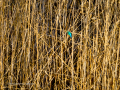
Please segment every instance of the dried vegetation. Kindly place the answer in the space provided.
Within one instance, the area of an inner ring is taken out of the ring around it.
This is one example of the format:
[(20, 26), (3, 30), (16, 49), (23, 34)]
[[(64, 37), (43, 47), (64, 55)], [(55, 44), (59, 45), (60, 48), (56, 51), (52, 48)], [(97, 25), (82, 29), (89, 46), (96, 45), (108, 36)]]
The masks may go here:
[[(0, 0), (0, 90), (7, 89), (15, 90), (19, 89), (24, 90), (58, 90), (118, 90), (120, 89), (120, 0)], [(67, 35), (67, 31), (72, 32), (72, 39)]]

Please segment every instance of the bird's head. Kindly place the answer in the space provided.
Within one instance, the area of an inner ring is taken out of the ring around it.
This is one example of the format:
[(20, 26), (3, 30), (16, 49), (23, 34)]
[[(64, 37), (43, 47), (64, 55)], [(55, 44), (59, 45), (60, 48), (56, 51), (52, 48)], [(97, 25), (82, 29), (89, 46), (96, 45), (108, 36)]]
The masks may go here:
[(68, 35), (70, 32), (71, 31), (67, 31)]

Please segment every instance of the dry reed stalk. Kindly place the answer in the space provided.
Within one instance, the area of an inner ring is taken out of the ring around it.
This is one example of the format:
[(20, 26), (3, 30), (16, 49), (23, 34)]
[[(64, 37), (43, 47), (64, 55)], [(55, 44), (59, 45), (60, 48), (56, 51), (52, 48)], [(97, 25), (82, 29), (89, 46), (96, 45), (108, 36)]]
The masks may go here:
[[(57, 0), (59, 1), (51, 0), (27, 0), (23, 1), (17, 0), (0, 0), (0, 89), (20, 89), (24, 90), (29, 89), (58, 90), (68, 89), (75, 90), (75, 89), (80, 90), (92, 89), (95, 90), (118, 90), (120, 87), (119, 85), (120, 81), (120, 68), (119, 70), (120, 62), (120, 11), (120, 5), (119, 0)], [(72, 34), (72, 39), (67, 35), (66, 31), (70, 31)]]

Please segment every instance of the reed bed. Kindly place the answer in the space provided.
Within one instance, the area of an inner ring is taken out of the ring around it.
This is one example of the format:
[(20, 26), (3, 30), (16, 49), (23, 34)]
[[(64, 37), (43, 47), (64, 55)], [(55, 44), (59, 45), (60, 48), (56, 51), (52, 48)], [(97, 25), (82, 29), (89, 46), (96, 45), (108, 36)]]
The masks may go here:
[[(0, 90), (54, 90), (120, 90), (120, 0), (0, 0)], [(67, 33), (69, 30), (72, 34), (72, 39)]]

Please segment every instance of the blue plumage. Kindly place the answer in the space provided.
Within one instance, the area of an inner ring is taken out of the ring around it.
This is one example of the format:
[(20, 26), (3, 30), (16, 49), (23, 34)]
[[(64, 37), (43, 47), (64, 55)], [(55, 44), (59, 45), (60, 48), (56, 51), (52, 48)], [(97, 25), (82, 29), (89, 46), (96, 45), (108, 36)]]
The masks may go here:
[(72, 39), (72, 33), (69, 31), (67, 31), (67, 33)]

